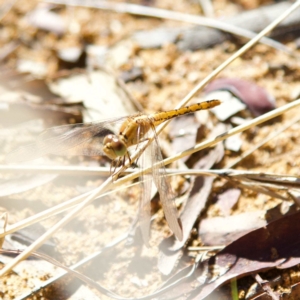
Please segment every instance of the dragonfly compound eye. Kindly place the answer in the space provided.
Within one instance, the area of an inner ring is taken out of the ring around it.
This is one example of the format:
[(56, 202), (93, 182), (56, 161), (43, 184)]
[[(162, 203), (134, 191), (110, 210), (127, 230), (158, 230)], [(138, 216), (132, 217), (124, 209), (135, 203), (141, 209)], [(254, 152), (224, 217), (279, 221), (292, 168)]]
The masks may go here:
[(127, 149), (125, 145), (117, 136), (110, 134), (106, 136), (103, 141), (103, 150), (106, 155), (107, 156), (111, 159), (115, 159), (117, 158), (125, 155), (127, 151)]

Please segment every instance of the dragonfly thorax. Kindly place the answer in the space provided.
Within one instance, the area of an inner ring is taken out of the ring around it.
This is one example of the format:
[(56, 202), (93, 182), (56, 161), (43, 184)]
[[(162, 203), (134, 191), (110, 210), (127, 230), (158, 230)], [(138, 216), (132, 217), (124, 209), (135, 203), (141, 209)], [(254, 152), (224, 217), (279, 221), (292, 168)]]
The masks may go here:
[(121, 137), (111, 134), (110, 134), (106, 136), (103, 141), (103, 150), (106, 156), (113, 160), (114, 160), (125, 155), (127, 152), (127, 148), (125, 144), (120, 138)]

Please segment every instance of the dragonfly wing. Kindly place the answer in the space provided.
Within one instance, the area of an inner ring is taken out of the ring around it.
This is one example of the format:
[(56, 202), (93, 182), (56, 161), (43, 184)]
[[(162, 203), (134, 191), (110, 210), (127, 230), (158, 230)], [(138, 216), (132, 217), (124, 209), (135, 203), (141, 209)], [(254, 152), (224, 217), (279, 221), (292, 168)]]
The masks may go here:
[(45, 131), (38, 137), (36, 142), (19, 148), (12, 152), (7, 157), (7, 161), (12, 162), (17, 162), (35, 159), (48, 154), (69, 155), (103, 155), (102, 146), (103, 146), (102, 141), (107, 134), (114, 133), (109, 125), (116, 122), (125, 119), (123, 118), (119, 118), (96, 123), (65, 125), (51, 128)]
[(182, 241), (183, 237), (183, 233), (181, 221), (179, 217), (178, 218), (178, 213), (175, 202), (175, 195), (168, 180), (165, 168), (163, 162), (162, 164), (163, 159), (160, 148), (158, 143), (158, 139), (154, 127), (153, 129), (154, 135), (154, 139), (151, 144), (151, 148), (153, 164), (158, 166), (152, 168), (152, 173), (154, 181), (158, 189), (160, 196), (162, 207), (167, 221), (170, 228), (173, 232), (178, 240)]
[[(149, 174), (142, 173), (141, 178), (142, 191), (141, 195), (139, 211), (139, 222), (143, 239), (145, 244), (149, 247), (149, 235), (150, 231), (151, 215), (151, 194), (152, 180), (152, 176), (153, 175)], [(147, 158), (149, 157), (147, 149), (142, 153), (141, 160), (141, 168), (144, 169), (147, 165)]]

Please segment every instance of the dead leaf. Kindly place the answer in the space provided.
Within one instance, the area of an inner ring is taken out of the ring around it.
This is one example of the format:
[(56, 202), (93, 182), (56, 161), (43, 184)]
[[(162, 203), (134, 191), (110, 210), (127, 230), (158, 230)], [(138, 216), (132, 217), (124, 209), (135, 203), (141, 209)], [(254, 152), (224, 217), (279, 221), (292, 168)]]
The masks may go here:
[(218, 107), (211, 109), (212, 113), (217, 117), (219, 121), (224, 121), (228, 119), (238, 113), (244, 110), (247, 106), (243, 103), (236, 97), (229, 92), (227, 91), (221, 90), (217, 90), (215, 91), (211, 91), (206, 94), (205, 98), (206, 100), (211, 99), (222, 99), (222, 105)]
[[(186, 115), (179, 118), (174, 119), (170, 124), (170, 127), (169, 134), (172, 140), (172, 151), (174, 151), (174, 153), (178, 153), (195, 145), (195, 141), (197, 136), (197, 128), (199, 127), (199, 123), (193, 114), (189, 115)], [(184, 158), (184, 162), (185, 161), (190, 157), (188, 156)]]
[[(181, 289), (179, 295), (187, 293), (192, 293), (191, 299), (203, 299), (213, 292), (216, 288), (234, 278), (238, 278), (255, 272), (264, 271), (276, 267), (288, 267), (300, 263), (300, 222), (298, 222), (300, 216), (300, 212), (286, 216), (267, 225), (251, 232), (235, 241), (226, 247), (216, 255), (201, 263), (194, 275), (197, 281), (190, 281), (190, 285), (185, 285), (184, 290), (181, 286), (176, 287), (177, 292)], [(196, 284), (199, 288), (195, 289)]]
[(263, 226), (267, 223), (264, 216), (266, 211), (253, 211), (231, 216), (221, 217), (208, 218), (201, 221), (199, 225), (199, 234), (203, 243), (210, 246), (227, 244), (246, 234), (248, 232)]
[[(178, 284), (173, 286), (171, 290), (167, 290), (167, 293), (163, 295), (162, 299), (175, 299), (173, 298), (183, 296), (190, 299), (203, 299), (213, 292), (218, 287), (234, 278), (239, 278), (248, 275), (252, 273), (264, 271), (274, 267), (281, 268), (287, 268), (300, 263), (300, 222), (298, 222), (300, 216), (300, 212), (296, 212), (295, 214), (289, 215), (279, 219), (263, 227), (253, 231), (247, 234), (230, 244), (217, 254), (199, 264), (193, 275), (186, 278)], [(190, 269), (190, 265), (168, 280), (171, 281), (175, 278), (179, 279), (181, 274), (186, 274), (186, 270)]]
[[(179, 258), (182, 254), (182, 248), (185, 244), (189, 237), (193, 226), (196, 220), (205, 206), (209, 195), (211, 191), (212, 184), (214, 179), (213, 177), (202, 177), (198, 176), (195, 180), (193, 187), (190, 194), (190, 198), (187, 203), (181, 216), (181, 218), (183, 229), (183, 240), (181, 241), (175, 240), (173, 236), (163, 241), (160, 245), (160, 252), (158, 262), (158, 267), (161, 272), (165, 275), (170, 274), (175, 265)], [(221, 143), (220, 143), (196, 164), (196, 169), (201, 167), (210, 169), (219, 158), (220, 154), (218, 153), (223, 152), (223, 147)]]
[(256, 116), (261, 115), (272, 110), (276, 107), (274, 97), (268, 93), (265, 89), (259, 86), (255, 83), (250, 81), (243, 80), (238, 78), (223, 78), (221, 79), (217, 79), (213, 81), (206, 87), (205, 92), (210, 93), (217, 90), (227, 90), (229, 91), (247, 105), (251, 112)]
[(50, 90), (71, 102), (83, 101), (85, 107), (84, 116), (84, 122), (98, 121), (102, 119), (106, 119), (110, 117), (125, 116), (137, 112), (137, 107), (131, 100), (123, 89), (119, 85), (116, 79), (110, 74), (104, 70), (99, 70), (88, 73), (82, 72), (79, 73), (75, 71), (69, 72), (62, 77), (58, 78), (49, 84)]
[(217, 196), (217, 200), (216, 205), (219, 206), (220, 209), (224, 216), (228, 216), (230, 213), (232, 208), (237, 202), (241, 193), (240, 189), (236, 189), (232, 188), (225, 191)]

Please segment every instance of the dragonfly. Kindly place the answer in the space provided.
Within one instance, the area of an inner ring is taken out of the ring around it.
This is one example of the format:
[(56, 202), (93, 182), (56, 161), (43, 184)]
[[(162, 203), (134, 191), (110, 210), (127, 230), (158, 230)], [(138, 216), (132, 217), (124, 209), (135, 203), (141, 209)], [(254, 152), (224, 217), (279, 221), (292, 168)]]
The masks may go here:
[[(130, 116), (115, 118), (93, 123), (73, 124), (53, 127), (43, 132), (37, 139), (35, 143), (23, 146), (10, 153), (7, 158), (8, 161), (17, 162), (32, 160), (49, 154), (62, 155), (71, 155), (106, 156), (112, 161), (110, 165), (121, 166), (125, 166), (126, 157), (132, 165), (131, 152), (132, 147), (137, 147), (149, 139), (149, 132), (153, 132), (153, 140), (146, 149), (150, 150), (152, 177), (159, 193), (161, 202), (165, 217), (170, 228), (178, 240), (183, 240), (183, 232), (181, 223), (176, 206), (174, 194), (166, 175), (166, 171), (162, 161), (163, 160), (156, 133), (155, 128), (162, 123), (173, 118), (205, 109), (209, 109), (221, 104), (221, 100), (209, 100), (173, 110), (158, 112), (151, 114), (138, 113)], [(151, 208), (150, 203), (152, 180), (142, 180), (144, 188), (140, 202), (139, 211), (139, 221), (144, 241), (147, 243), (149, 239), (150, 223), (151, 217), (150, 212)], [(145, 159), (142, 159), (142, 168), (145, 167)], [(120, 125), (118, 132), (114, 129)]]

